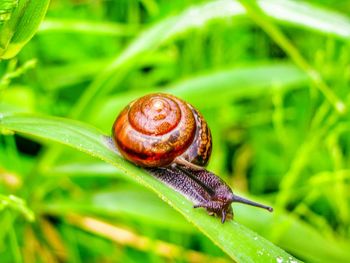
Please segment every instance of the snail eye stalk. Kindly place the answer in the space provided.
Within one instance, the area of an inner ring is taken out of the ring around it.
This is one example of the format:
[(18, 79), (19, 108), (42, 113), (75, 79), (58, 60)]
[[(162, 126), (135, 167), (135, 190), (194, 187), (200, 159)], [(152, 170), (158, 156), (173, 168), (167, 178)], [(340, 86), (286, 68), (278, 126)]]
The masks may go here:
[(273, 208), (269, 206), (264, 205), (250, 200), (244, 198), (236, 195), (233, 195), (233, 199), (232, 197), (231, 202), (234, 202), (246, 204), (248, 205), (257, 207), (268, 210), (269, 212), (273, 212)]

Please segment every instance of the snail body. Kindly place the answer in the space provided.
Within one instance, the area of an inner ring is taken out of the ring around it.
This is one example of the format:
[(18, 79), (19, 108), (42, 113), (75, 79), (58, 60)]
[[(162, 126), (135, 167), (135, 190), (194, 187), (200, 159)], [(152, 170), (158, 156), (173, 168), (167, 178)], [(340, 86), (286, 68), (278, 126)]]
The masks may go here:
[(170, 94), (156, 93), (147, 95), (136, 100), (127, 105), (114, 122), (112, 129), (112, 139), (119, 152), (128, 160), (144, 168), (147, 172), (182, 194), (194, 203), (194, 208), (201, 207), (205, 208), (209, 214), (221, 217), (222, 222), (233, 217), (231, 202), (239, 202), (263, 208), (272, 212), (272, 208), (243, 198), (233, 194), (232, 190), (220, 177), (205, 169), (211, 155), (212, 141), (210, 130), (206, 122), (200, 113), (188, 103)]

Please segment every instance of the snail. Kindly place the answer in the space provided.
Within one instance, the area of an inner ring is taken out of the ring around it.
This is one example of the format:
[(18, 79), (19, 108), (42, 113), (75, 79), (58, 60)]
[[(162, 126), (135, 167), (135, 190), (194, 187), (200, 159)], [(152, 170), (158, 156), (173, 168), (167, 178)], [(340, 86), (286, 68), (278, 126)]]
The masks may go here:
[(212, 147), (212, 139), (209, 127), (201, 114), (190, 104), (170, 94), (157, 93), (147, 95), (133, 101), (125, 107), (116, 119), (112, 128), (112, 139), (119, 152), (129, 161), (144, 168), (147, 172), (182, 194), (194, 203), (194, 208), (204, 207), (209, 214), (220, 217), (223, 224), (225, 220), (233, 218), (233, 212), (231, 206), (231, 202), (238, 202), (262, 208), (272, 212), (272, 208), (243, 198), (234, 194), (229, 186), (219, 177), (205, 168), (209, 161)]

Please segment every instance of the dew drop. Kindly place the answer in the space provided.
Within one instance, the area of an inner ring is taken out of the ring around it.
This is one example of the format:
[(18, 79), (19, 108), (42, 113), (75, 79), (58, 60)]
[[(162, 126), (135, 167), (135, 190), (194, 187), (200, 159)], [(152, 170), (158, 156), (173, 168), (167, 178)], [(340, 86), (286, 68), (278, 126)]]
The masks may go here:
[(282, 263), (283, 262), (283, 258), (281, 257), (277, 257), (276, 259), (277, 263)]
[(346, 108), (345, 104), (341, 101), (337, 101), (336, 104), (336, 106), (335, 106), (338, 112), (342, 114), (344, 114), (346, 112)]

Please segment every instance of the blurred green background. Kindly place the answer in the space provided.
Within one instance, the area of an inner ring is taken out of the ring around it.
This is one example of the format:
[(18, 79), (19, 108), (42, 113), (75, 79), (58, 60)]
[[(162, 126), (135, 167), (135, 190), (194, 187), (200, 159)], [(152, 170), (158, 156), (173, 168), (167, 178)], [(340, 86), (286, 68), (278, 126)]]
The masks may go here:
[[(0, 210), (0, 262), (233, 262), (226, 254), (175, 210), (146, 188), (123, 176), (113, 167), (88, 155), (28, 134), (15, 134), (1, 127), (1, 116), (22, 112), (75, 119), (93, 125), (108, 135), (115, 117), (128, 102), (150, 92), (159, 91), (172, 93), (186, 100), (199, 109), (208, 121), (213, 137), (213, 152), (208, 169), (218, 174), (238, 192), (272, 205), (276, 210), (272, 215), (253, 208), (234, 205), (235, 219), (299, 259), (308, 262), (350, 262), (350, 120), (349, 116), (350, 42), (350, 1), (321, 0), (317, 1), (285, 1), (271, 0), (249, 1), (113, 0), (51, 0), (46, 14), (47, 1), (35, 1), (40, 7), (30, 8), (23, 1), (3, 0), (0, 4), (0, 90)], [(29, 18), (23, 19), (25, 11)]]

